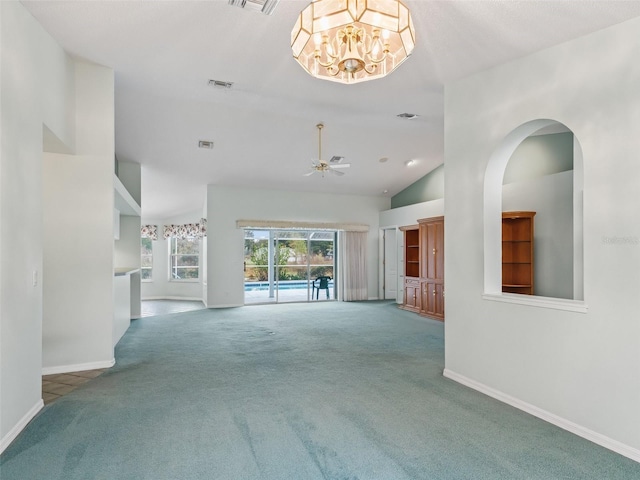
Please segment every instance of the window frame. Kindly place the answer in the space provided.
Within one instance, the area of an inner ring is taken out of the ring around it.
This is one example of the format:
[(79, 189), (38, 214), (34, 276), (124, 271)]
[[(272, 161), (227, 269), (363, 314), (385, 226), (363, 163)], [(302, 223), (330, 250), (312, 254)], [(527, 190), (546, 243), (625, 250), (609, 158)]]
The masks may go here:
[[(183, 238), (175, 237), (170, 237), (168, 243), (168, 282), (185, 283), (199, 283), (201, 280), (201, 247), (202, 243), (200, 238), (196, 237), (187, 237)], [(197, 278), (174, 278), (173, 271), (174, 268), (173, 263), (174, 258), (179, 256), (193, 256), (197, 257), (197, 265), (176, 265), (175, 269), (185, 268), (196, 269), (197, 273)], [(177, 242), (182, 240), (192, 241), (196, 243), (198, 252), (196, 253), (174, 253), (174, 244), (176, 251), (178, 246)]]
[[(150, 237), (141, 237), (141, 250), (140, 257), (141, 255), (140, 264), (140, 272), (141, 282), (153, 282), (153, 270), (154, 266), (153, 241)], [(142, 251), (143, 242), (146, 240), (149, 241), (150, 247), (150, 253), (145, 255)], [(143, 260), (146, 257), (150, 257), (150, 267), (145, 267)], [(148, 278), (145, 278), (143, 272), (147, 269), (150, 273)]]

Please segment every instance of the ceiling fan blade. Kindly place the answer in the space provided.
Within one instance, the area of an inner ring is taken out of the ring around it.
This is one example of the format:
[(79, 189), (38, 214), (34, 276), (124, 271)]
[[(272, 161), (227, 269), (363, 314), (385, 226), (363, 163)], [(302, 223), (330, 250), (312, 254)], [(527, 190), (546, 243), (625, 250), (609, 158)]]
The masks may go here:
[(302, 175), (304, 176), (310, 176), (316, 172), (316, 170), (312, 170), (309, 172)]
[(333, 174), (341, 176), (344, 175), (344, 172), (336, 170), (332, 167), (333, 168), (329, 168), (329, 171)]
[(330, 168), (335, 169), (341, 169), (350, 167), (351, 164), (350, 163), (346, 163), (344, 164), (332, 164), (330, 167)]

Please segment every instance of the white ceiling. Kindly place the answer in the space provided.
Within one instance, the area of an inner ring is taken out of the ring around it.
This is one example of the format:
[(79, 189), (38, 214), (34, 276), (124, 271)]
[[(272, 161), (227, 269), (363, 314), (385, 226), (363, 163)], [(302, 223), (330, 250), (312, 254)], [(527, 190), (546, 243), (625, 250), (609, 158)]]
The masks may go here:
[[(118, 159), (142, 164), (142, 216), (159, 219), (202, 209), (207, 184), (230, 185), (317, 192), (392, 196), (443, 162), (443, 84), (640, 15), (640, 1), (572, 0), (522, 1), (455, 1), (407, 0), (417, 32), (417, 45), (411, 58), (387, 78), (353, 85), (343, 85), (312, 78), (291, 58), (290, 32), (306, 1), (281, 0), (272, 16), (229, 6), (226, 0), (192, 1), (25, 1), (21, 2), (68, 53), (115, 69), (116, 153)], [(304, 176), (318, 152), (316, 123), (323, 122), (323, 156), (342, 155), (352, 165), (345, 176)], [(232, 90), (209, 87), (208, 79), (234, 82)], [(213, 140), (214, 150), (198, 149), (198, 140)], [(395, 115), (406, 112), (419, 114), (414, 120), (401, 120)], [(403, 165), (409, 158), (418, 160), (414, 167)]]

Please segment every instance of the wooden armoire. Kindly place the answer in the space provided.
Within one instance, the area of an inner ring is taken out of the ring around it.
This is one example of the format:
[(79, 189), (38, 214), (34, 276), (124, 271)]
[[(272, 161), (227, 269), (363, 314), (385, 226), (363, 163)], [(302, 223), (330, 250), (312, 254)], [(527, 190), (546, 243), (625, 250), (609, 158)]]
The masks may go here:
[(435, 319), (444, 320), (444, 216), (418, 220), (418, 225), (402, 227), (405, 236), (404, 249), (405, 282), (404, 287), (404, 299), (403, 308)]

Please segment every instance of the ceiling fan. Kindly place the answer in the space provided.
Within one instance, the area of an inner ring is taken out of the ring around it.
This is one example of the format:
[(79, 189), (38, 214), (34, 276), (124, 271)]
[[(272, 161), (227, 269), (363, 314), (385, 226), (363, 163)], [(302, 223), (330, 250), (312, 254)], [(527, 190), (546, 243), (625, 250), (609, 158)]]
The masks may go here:
[(334, 156), (328, 161), (322, 159), (322, 154), (321, 150), (322, 146), (322, 128), (325, 126), (321, 123), (316, 125), (318, 132), (318, 161), (312, 161), (311, 171), (303, 176), (309, 176), (319, 171), (324, 176), (325, 171), (340, 176), (345, 174), (339, 170), (350, 167), (350, 163), (341, 163), (344, 157), (340, 156)]

